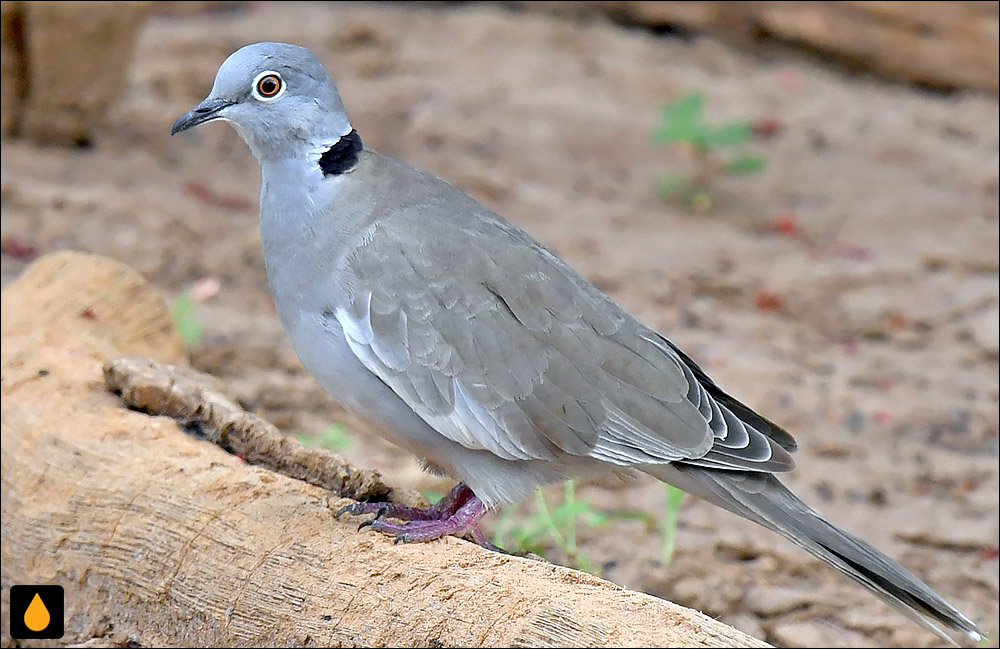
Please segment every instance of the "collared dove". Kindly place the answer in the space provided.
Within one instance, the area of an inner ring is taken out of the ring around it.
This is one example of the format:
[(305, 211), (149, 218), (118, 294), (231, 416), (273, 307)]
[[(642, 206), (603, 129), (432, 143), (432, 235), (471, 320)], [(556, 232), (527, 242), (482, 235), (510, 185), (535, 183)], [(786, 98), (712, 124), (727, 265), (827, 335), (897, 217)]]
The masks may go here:
[(645, 326), (528, 234), (439, 177), (367, 148), (350, 122), (334, 82), (311, 50), (288, 44), (259, 42), (236, 51), (222, 64), (208, 97), (174, 124), (172, 134), (216, 119), (231, 122), (261, 165), (260, 229), (266, 269), (277, 313), (301, 361), (336, 400), (363, 418), (393, 442), (422, 459), (428, 468), (453, 476), (460, 484), (434, 507), (425, 510), (384, 503), (356, 503), (341, 511), (377, 514), (367, 525), (404, 541), (427, 541), (448, 534), (465, 535), (491, 548), (476, 524), (489, 508), (521, 499), (540, 485), (574, 477), (642, 471), (781, 534), (947, 640), (951, 639), (937, 624), (979, 640), (980, 628), (906, 569), (864, 541), (830, 524), (783, 486), (776, 475), (794, 469), (794, 437), (719, 388), (694, 361), (663, 335)]

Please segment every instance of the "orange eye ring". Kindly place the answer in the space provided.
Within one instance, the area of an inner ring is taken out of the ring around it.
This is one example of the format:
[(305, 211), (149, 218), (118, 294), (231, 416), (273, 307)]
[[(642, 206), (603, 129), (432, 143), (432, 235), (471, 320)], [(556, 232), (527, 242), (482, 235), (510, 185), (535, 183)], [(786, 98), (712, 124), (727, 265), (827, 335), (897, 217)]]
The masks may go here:
[(280, 90), (282, 84), (280, 78), (274, 75), (267, 75), (259, 80), (257, 83), (257, 91), (261, 96), (269, 98), (275, 96)]
[(283, 93), (285, 85), (281, 77), (277, 72), (269, 71), (265, 71), (255, 79), (253, 87), (253, 93), (258, 100), (266, 101), (275, 99)]

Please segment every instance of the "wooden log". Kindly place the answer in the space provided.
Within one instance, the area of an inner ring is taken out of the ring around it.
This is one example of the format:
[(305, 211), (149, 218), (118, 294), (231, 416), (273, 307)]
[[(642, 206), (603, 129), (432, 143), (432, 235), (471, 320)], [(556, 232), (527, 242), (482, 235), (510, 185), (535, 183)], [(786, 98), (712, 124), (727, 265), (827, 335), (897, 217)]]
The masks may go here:
[(674, 0), (667, 1), (621, 0), (607, 1), (512, 2), (520, 8), (574, 14), (602, 13), (624, 23), (655, 27), (669, 26), (697, 32), (707, 32), (724, 39), (746, 42), (748, 36), (755, 38), (766, 36), (795, 46), (803, 45), (830, 58), (892, 78), (947, 89), (976, 89), (994, 93), (998, 90), (998, 72), (1000, 68), (1000, 30), (998, 24), (1000, 5), (996, 0), (930, 0), (913, 2), (863, 0), (835, 1), (824, 0), (794, 1), (756, 0), (743, 2)]
[[(8, 596), (10, 584), (60, 583), (66, 591), (66, 637), (58, 643), (227, 646), (301, 645), (360, 646), (765, 646), (760, 642), (699, 613), (571, 569), (487, 551), (455, 538), (425, 544), (395, 545), (385, 536), (357, 529), (357, 520), (335, 521), (333, 512), (348, 501), (323, 488), (244, 461), (214, 444), (185, 432), (172, 415), (218, 430), (205, 433), (258, 454), (255, 458), (316, 482), (315, 469), (351, 474), (357, 470), (342, 462), (320, 463), (293, 444), (273, 443), (247, 415), (213, 400), (222, 392), (211, 388), (180, 386), (178, 404), (205, 388), (205, 403), (215, 403), (160, 417), (129, 409), (106, 387), (103, 372), (108, 360), (136, 353), (178, 366), (178, 376), (186, 376), (184, 351), (163, 301), (135, 272), (107, 258), (62, 252), (37, 262), (3, 292), (0, 337), (2, 549), (2, 643), (9, 646)], [(122, 393), (146, 390), (160, 379), (141, 379), (141, 362), (131, 370), (107, 366)], [(377, 475), (371, 472), (321, 483), (357, 494), (381, 484)]]

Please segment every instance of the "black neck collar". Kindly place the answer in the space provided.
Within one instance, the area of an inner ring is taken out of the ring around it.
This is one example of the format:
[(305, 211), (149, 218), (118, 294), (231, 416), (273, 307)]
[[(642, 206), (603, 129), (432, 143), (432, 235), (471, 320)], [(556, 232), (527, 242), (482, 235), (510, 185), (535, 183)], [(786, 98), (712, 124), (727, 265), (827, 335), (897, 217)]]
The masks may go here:
[(343, 136), (320, 156), (319, 164), (325, 176), (340, 175), (349, 171), (357, 164), (358, 158), (363, 146), (363, 142), (355, 129)]

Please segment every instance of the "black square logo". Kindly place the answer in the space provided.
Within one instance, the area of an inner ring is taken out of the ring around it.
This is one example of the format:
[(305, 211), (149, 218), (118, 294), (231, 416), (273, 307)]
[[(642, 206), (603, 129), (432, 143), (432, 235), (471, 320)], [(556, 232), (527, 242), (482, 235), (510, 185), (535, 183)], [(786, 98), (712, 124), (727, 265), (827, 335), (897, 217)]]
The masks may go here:
[(64, 636), (64, 590), (62, 586), (54, 585), (15, 585), (10, 587), (9, 626), (11, 639), (58, 639)]

